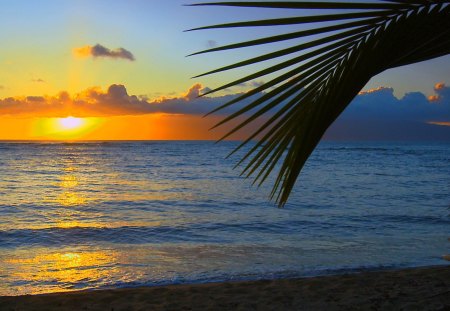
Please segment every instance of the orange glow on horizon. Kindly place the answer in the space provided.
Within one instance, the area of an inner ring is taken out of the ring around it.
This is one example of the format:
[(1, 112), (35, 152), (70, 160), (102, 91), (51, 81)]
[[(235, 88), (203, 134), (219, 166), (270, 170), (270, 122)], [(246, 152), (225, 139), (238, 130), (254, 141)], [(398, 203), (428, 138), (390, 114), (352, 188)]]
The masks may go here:
[[(19, 117), (3, 117), (0, 129), (0, 140), (21, 140), (52, 141), (125, 140), (216, 140), (223, 136), (232, 126), (237, 124), (239, 120), (226, 126), (210, 131), (211, 127), (221, 120), (223, 116), (212, 116), (208, 118), (202, 118), (201, 116), (185, 115), (151, 114), (145, 115), (135, 115), (107, 117), (94, 117), (78, 118), (74, 117), (58, 118), (37, 117), (33, 118)], [(240, 133), (230, 139), (243, 139), (246, 134)], [(251, 131), (256, 129), (256, 125), (248, 129)]]
[(427, 123), (429, 124), (441, 126), (446, 126), (450, 127), (450, 122), (440, 121), (431, 121)]
[(50, 140), (80, 140), (100, 126), (102, 122), (102, 118), (78, 118), (70, 116), (65, 118), (38, 118), (33, 121), (32, 138)]

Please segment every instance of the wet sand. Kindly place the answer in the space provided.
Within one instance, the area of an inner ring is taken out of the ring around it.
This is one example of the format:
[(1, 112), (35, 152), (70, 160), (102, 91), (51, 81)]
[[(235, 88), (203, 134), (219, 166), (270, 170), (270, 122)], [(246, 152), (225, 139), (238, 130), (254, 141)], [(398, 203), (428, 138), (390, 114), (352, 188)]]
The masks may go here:
[(0, 310), (106, 310), (110, 311), (131, 310), (450, 310), (450, 265), (445, 266), (428, 267), (389, 271), (370, 272), (309, 278), (215, 283), (206, 284), (178, 285), (124, 289), (97, 290), (8, 297), (0, 297)]

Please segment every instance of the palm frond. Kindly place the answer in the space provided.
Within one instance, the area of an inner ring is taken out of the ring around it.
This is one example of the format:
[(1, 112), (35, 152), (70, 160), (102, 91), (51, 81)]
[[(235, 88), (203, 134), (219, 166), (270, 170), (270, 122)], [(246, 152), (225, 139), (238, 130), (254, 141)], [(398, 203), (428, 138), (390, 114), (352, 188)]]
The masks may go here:
[(233, 153), (255, 138), (262, 136), (244, 156), (238, 165), (246, 163), (242, 175), (255, 177), (255, 183), (262, 184), (280, 162), (279, 169), (271, 195), (281, 207), (285, 204), (306, 161), (327, 129), (373, 76), (388, 69), (450, 54), (450, 0), (416, 0), (412, 1), (374, 0), (365, 2), (317, 1), (313, 2), (299, 1), (246, 1), (198, 3), (191, 6), (223, 6), (274, 9), (288, 9), (298, 13), (307, 10), (335, 10), (333, 14), (303, 16), (236, 22), (196, 28), (190, 30), (247, 27), (257, 27), (287, 25), (303, 25), (299, 31), (269, 36), (200, 51), (192, 55), (251, 47), (307, 38), (312, 40), (299, 43), (207, 72), (196, 77), (218, 73), (291, 55), (288, 59), (262, 69), (203, 94), (210, 94), (269, 74), (278, 76), (212, 111), (214, 113), (257, 94), (262, 95), (217, 124), (219, 126), (252, 111), (251, 115), (222, 138), (227, 137), (263, 116), (268, 117), (263, 125), (236, 148)]

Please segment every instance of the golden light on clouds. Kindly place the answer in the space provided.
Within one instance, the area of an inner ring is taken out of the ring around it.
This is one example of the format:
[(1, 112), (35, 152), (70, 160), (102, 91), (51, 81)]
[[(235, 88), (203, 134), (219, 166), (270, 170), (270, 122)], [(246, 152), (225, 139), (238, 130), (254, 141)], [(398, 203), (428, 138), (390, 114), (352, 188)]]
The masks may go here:
[(388, 90), (392, 89), (387, 87), (381, 86), (379, 87), (370, 89), (361, 91), (357, 94), (359, 95), (363, 95), (370, 94), (385, 90), (388, 89)]
[(439, 100), (441, 98), (437, 95), (432, 95), (428, 96), (428, 101), (433, 102), (435, 102)]
[(430, 124), (442, 126), (446, 126), (450, 127), (450, 122), (441, 121), (443, 122), (437, 121), (431, 121), (427, 123)]
[(436, 83), (434, 87), (435, 90), (440, 90), (445, 88), (445, 83), (443, 82), (438, 82), (440, 83)]

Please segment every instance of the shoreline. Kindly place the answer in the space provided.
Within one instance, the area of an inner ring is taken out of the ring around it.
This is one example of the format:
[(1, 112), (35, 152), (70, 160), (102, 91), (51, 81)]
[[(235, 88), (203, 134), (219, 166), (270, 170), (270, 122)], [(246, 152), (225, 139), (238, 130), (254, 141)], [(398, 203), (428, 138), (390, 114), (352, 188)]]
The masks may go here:
[(389, 270), (369, 271), (332, 275), (300, 278), (226, 282), (216, 283), (186, 284), (127, 288), (88, 290), (34, 295), (14, 296), (0, 296), (0, 310), (115, 310), (237, 310), (313, 310), (384, 309), (416, 308), (422, 310), (443, 310), (450, 305), (450, 265)]

